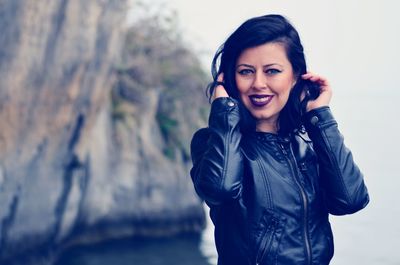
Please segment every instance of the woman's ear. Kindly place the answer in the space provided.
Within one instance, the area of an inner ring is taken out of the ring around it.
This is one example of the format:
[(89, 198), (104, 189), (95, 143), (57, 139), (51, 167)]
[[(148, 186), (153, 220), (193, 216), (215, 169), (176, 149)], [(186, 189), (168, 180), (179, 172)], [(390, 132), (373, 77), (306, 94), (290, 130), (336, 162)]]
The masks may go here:
[(297, 83), (299, 81), (299, 77), (301, 80), (301, 75), (297, 73), (294, 73), (294, 76), (292, 84), (292, 88), (294, 88), (294, 87)]
[(294, 78), (291, 89), (293, 89), (297, 82), (297, 77), (295, 80)]

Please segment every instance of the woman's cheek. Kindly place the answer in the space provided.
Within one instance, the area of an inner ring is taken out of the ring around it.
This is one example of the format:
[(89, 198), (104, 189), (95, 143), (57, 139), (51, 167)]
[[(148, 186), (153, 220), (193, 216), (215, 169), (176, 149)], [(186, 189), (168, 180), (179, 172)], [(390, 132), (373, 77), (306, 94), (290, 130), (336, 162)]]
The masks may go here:
[(237, 78), (236, 81), (237, 87), (240, 93), (243, 94), (247, 92), (251, 84), (251, 81), (249, 80), (247, 80), (243, 78)]

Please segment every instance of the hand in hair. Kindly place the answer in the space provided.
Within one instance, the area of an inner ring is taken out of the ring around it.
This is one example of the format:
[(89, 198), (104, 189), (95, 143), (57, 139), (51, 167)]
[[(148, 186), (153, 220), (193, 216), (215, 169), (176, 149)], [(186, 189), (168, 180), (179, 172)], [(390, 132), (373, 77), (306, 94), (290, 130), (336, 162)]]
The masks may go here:
[(222, 84), (224, 79), (223, 78), (223, 73), (222, 73), (218, 75), (217, 82), (221, 83), (215, 87), (213, 93), (212, 97), (212, 101), (213, 101), (217, 98), (224, 97), (229, 97), (229, 96), (224, 87)]
[(302, 79), (309, 80), (319, 85), (320, 89), (320, 93), (318, 97), (314, 100), (310, 100), (307, 104), (306, 110), (309, 111), (313, 109), (314, 109), (325, 106), (329, 106), (330, 101), (332, 96), (332, 90), (329, 83), (327, 79), (314, 73), (308, 72), (307, 73), (302, 75)]

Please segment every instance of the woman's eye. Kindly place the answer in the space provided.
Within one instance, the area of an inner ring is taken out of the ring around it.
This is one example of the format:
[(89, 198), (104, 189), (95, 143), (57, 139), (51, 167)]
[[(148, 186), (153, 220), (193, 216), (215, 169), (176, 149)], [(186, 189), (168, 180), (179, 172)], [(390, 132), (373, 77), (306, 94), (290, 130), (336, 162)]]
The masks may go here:
[(248, 69), (241, 69), (243, 70), (239, 70), (238, 73), (241, 75), (248, 75), (252, 73), (252, 70)]
[(268, 69), (265, 71), (266, 73), (271, 75), (276, 74), (282, 72), (280, 70), (276, 69), (275, 69), (271, 68), (273, 69)]

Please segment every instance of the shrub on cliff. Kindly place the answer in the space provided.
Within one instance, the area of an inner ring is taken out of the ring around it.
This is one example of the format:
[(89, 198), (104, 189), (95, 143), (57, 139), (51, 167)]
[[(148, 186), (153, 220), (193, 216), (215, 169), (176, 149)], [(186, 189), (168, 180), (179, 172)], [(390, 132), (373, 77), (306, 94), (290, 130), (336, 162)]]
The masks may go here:
[(118, 79), (112, 91), (114, 111), (114, 117), (119, 118), (124, 117), (124, 110), (130, 110), (129, 104), (135, 104), (137, 111), (135, 115), (140, 115), (140, 109), (144, 110), (148, 100), (146, 91), (152, 90), (158, 94), (158, 105), (156, 117), (160, 130), (165, 141), (164, 154), (173, 160), (178, 151), (185, 159), (189, 159), (189, 141), (194, 130), (205, 124), (205, 114), (208, 105), (204, 93), (208, 78), (201, 66), (195, 51), (191, 50), (183, 40), (177, 25), (176, 14), (165, 12), (158, 12), (153, 15), (146, 15), (136, 20), (128, 30), (120, 62), (116, 68)]

